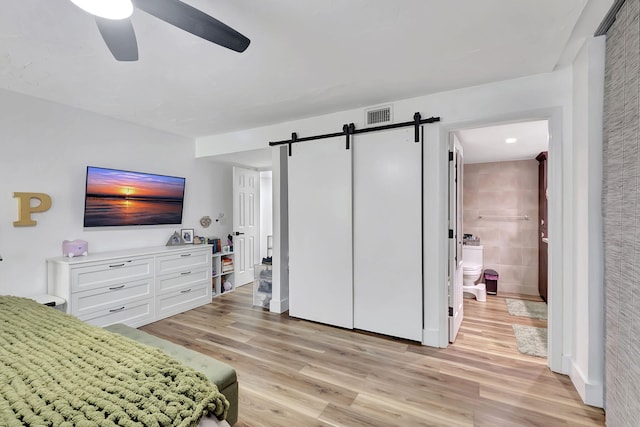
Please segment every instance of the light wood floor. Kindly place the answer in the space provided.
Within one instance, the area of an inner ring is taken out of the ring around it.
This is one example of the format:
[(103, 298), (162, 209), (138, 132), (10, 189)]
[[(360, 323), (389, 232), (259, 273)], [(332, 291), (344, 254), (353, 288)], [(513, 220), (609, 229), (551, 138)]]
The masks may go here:
[(226, 362), (237, 370), (240, 384), (240, 420), (235, 426), (581, 426), (604, 426), (603, 410), (583, 405), (568, 377), (552, 373), (546, 366), (546, 359), (520, 354), (517, 349), (511, 323), (546, 326), (544, 321), (509, 316), (503, 297), (488, 296), (486, 304), (465, 299), (465, 317), (457, 342), (446, 349), (435, 349), (407, 341), (365, 333), (345, 330), (274, 314), (252, 307), (251, 286), (245, 286), (215, 299), (211, 304), (143, 327), (145, 331)]

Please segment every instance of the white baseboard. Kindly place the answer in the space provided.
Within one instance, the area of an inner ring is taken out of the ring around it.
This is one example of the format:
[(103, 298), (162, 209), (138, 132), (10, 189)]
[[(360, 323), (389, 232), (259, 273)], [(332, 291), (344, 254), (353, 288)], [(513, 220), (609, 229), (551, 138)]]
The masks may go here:
[(602, 383), (588, 383), (579, 367), (572, 362), (570, 374), (570, 377), (577, 391), (585, 404), (596, 407), (602, 408), (604, 401), (604, 388)]
[(272, 299), (270, 302), (270, 312), (279, 313), (283, 313), (288, 310), (289, 310), (289, 302), (288, 298), (286, 298), (282, 300), (278, 300)]
[(562, 371), (558, 373), (561, 373), (567, 375), (571, 375), (572, 370), (573, 366), (573, 361), (570, 355), (563, 355), (562, 358)]
[(439, 340), (439, 331), (434, 329), (423, 329), (423, 337), (422, 344), (426, 346), (437, 347), (441, 347)]
[(539, 295), (539, 291), (538, 291), (537, 287), (532, 287), (521, 284), (515, 283), (505, 283), (498, 281), (498, 293), (511, 293), (529, 295)]

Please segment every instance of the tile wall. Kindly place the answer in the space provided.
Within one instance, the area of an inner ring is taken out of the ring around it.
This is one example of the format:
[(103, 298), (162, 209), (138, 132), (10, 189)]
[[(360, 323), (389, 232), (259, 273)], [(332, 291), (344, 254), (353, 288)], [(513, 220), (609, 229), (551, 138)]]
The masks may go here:
[[(538, 161), (532, 160), (471, 164), (464, 164), (463, 189), (463, 212), (464, 218), (463, 227), (464, 233), (469, 233), (479, 237), (484, 248), (484, 268), (494, 269), (499, 273), (498, 292), (505, 292), (538, 295)], [(514, 218), (527, 215), (529, 220), (514, 219)]]

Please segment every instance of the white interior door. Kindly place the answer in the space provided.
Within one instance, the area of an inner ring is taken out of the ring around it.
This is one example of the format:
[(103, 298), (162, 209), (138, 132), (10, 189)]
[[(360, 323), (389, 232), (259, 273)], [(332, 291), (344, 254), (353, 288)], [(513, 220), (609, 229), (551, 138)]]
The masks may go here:
[(450, 151), (449, 170), (449, 227), (453, 232), (449, 239), (449, 273), (448, 277), (449, 283), (449, 341), (454, 342), (461, 325), (463, 318), (463, 282), (462, 251), (463, 229), (463, 162), (462, 151), (460, 145), (454, 141), (452, 135), (452, 140), (450, 144)]
[(259, 171), (233, 167), (233, 235), (234, 257), (234, 280), (236, 287), (254, 281), (254, 265), (260, 262), (259, 257)]
[(346, 150), (344, 137), (293, 144), (292, 156), (288, 158), (289, 241), (289, 315), (346, 328), (353, 328), (352, 213), (351, 150)]
[(371, 133), (356, 136), (353, 143), (354, 241), (354, 327), (360, 329), (422, 342), (423, 311), (422, 244), (422, 154), (421, 143), (414, 143), (414, 128)]

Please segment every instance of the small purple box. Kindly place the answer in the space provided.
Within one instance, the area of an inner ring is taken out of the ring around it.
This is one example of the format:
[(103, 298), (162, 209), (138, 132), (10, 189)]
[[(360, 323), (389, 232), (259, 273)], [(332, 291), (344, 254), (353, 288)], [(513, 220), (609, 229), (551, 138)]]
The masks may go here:
[(88, 242), (81, 240), (75, 240), (71, 241), (67, 240), (63, 240), (62, 246), (63, 256), (71, 257), (78, 256), (84, 256), (88, 255)]

